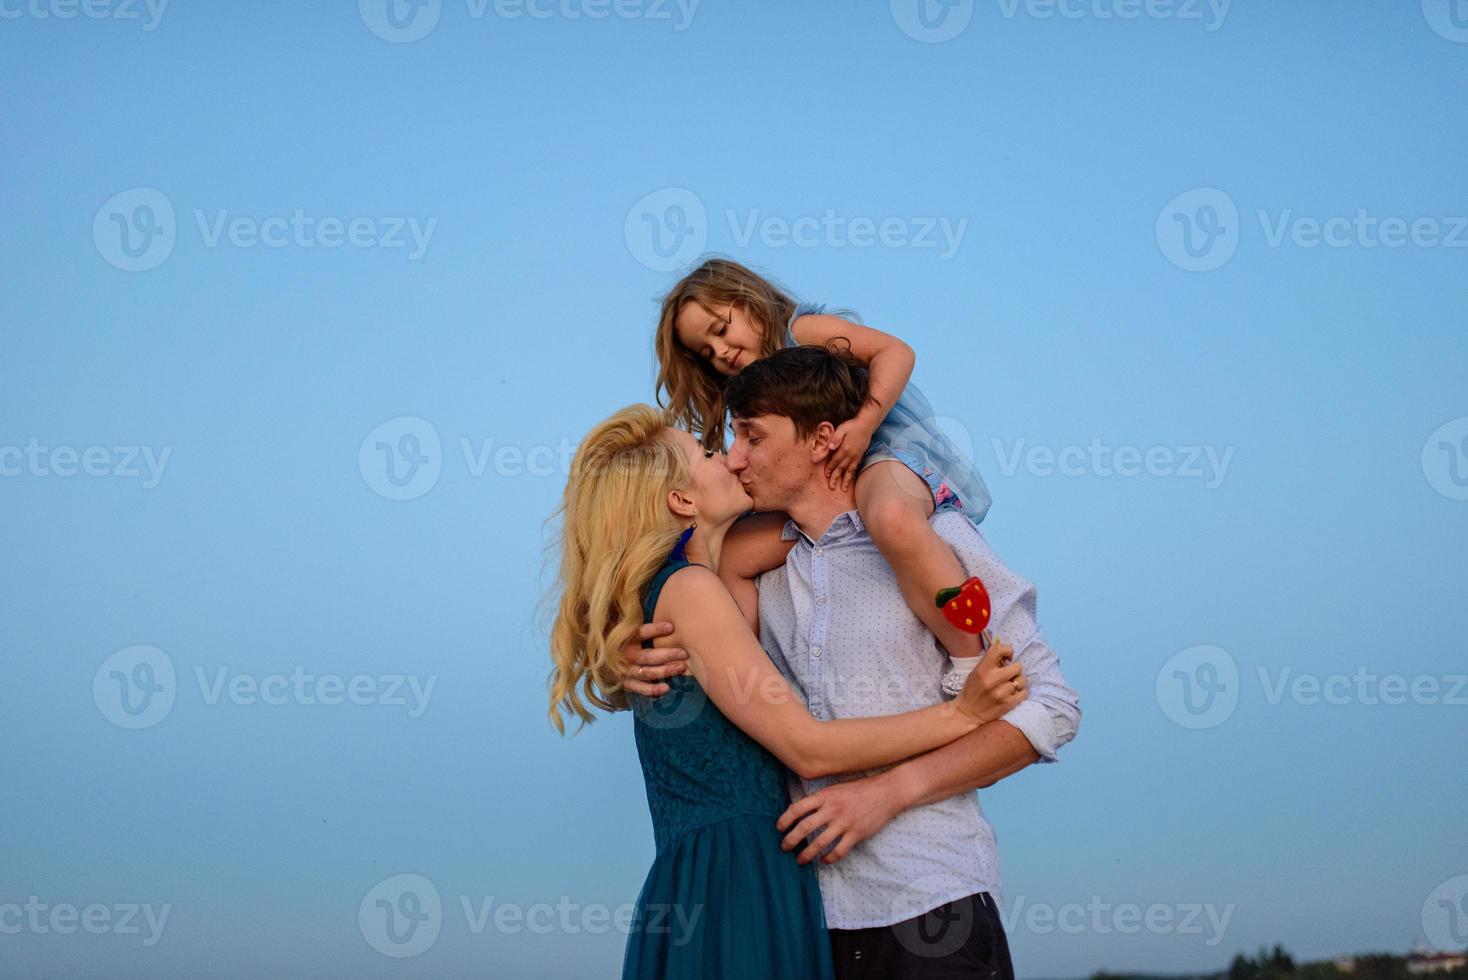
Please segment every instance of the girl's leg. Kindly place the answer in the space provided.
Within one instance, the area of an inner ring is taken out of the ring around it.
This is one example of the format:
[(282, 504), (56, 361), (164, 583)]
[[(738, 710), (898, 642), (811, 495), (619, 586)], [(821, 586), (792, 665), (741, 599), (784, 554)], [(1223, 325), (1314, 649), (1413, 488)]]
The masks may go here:
[(858, 476), (855, 486), (858, 510), (869, 534), (892, 568), (908, 605), (930, 630), (965, 674), (977, 663), (981, 650), (980, 637), (961, 631), (948, 622), (935, 602), (938, 591), (961, 584), (969, 576), (950, 547), (939, 537), (928, 522), (934, 508), (932, 493), (927, 483), (907, 466), (897, 460), (886, 460), (868, 465)]
[(782, 512), (766, 512), (739, 519), (730, 529), (725, 538), (719, 564), (719, 574), (753, 630), (758, 631), (758, 593), (752, 581), (759, 575), (783, 564), (794, 541), (782, 541), (781, 534), (789, 517)]

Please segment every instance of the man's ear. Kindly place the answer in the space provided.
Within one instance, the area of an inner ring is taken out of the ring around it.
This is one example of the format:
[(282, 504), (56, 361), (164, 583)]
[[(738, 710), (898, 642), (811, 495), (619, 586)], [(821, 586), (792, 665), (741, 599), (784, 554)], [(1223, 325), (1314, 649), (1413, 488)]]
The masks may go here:
[(814, 464), (823, 462), (832, 454), (831, 441), (837, 428), (830, 421), (822, 421), (817, 426), (811, 438), (810, 446), (811, 460)]
[(676, 488), (668, 492), (667, 501), (670, 511), (681, 518), (692, 519), (696, 514), (696, 506), (693, 500), (685, 491)]

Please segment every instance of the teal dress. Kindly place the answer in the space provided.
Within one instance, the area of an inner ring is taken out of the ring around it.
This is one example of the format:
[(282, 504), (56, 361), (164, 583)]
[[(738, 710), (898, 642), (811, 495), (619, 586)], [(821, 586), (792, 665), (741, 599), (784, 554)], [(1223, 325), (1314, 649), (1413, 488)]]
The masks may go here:
[[(787, 770), (773, 755), (727, 720), (691, 676), (670, 677), (668, 693), (652, 700), (629, 694), (657, 852), (639, 896), (625, 951), (623, 978), (655, 980), (832, 980), (834, 972), (815, 864), (799, 865), (793, 852), (782, 852), (775, 821), (788, 805)], [(651, 622), (661, 588), (670, 576), (688, 565), (680, 544), (646, 589), (643, 615)]]
[[(874, 433), (861, 465), (865, 467), (879, 461), (894, 459), (908, 466), (928, 483), (934, 498), (935, 508), (947, 506), (959, 510), (975, 525), (981, 523), (991, 506), (992, 498), (983, 479), (968, 456), (957, 446), (939, 424), (939, 419), (921, 390), (909, 382)], [(799, 316), (824, 312), (824, 306), (801, 303), (794, 311), (786, 328), (785, 346), (798, 345), (789, 327)], [(953, 424), (961, 428), (962, 424), (953, 419)]]

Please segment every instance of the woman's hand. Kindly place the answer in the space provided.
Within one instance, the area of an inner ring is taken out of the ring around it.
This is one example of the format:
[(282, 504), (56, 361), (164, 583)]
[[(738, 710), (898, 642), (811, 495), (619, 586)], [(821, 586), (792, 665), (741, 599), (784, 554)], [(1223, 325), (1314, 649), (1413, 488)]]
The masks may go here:
[(830, 443), (831, 454), (827, 462), (826, 474), (830, 489), (850, 490), (875, 430), (864, 418), (858, 416), (843, 423), (836, 428)]
[(676, 647), (641, 648), (641, 642), (669, 635), (673, 632), (673, 624), (669, 622), (643, 624), (633, 637), (622, 647), (621, 654), (623, 675), (622, 690), (646, 697), (656, 697), (669, 692), (669, 686), (661, 681), (687, 672), (687, 651)]
[(964, 687), (955, 702), (959, 710), (980, 725), (1001, 718), (1026, 697), (1027, 683), (1022, 666), (1013, 659), (1013, 648), (1001, 640), (990, 645), (968, 677)]
[(791, 804), (777, 821), (777, 829), (785, 833), (781, 849), (790, 851), (807, 842), (796, 858), (800, 864), (807, 864), (835, 844), (822, 858), (823, 864), (832, 864), (844, 857), (858, 844), (878, 832), (905, 808), (893, 781), (880, 774), (830, 785)]

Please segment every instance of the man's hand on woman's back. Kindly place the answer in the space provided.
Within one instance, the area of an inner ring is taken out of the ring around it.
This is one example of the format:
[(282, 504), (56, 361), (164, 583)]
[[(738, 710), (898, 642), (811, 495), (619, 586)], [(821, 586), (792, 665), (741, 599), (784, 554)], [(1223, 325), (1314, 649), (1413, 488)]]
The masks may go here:
[(665, 679), (687, 673), (687, 651), (677, 647), (662, 647), (642, 648), (642, 642), (669, 635), (674, 631), (671, 622), (645, 623), (622, 648), (623, 690), (629, 693), (649, 697), (657, 697), (670, 691)]

